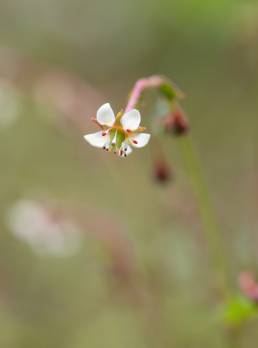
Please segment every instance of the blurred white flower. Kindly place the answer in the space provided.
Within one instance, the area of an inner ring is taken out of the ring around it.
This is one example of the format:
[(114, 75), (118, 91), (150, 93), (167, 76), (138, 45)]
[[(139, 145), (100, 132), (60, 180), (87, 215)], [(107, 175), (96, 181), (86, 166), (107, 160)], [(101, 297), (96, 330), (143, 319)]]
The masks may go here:
[(41, 203), (35, 201), (23, 199), (15, 203), (14, 206), (9, 209), (7, 216), (7, 222), (8, 226), (14, 235), (30, 245), (34, 252), (42, 255), (63, 256), (68, 256), (74, 254), (79, 250), (81, 237), (81, 232), (79, 227), (75, 223), (65, 216), (60, 214)]
[(107, 151), (112, 151), (120, 157), (127, 157), (132, 151), (132, 147), (141, 148), (148, 144), (151, 135), (147, 133), (142, 133), (145, 129), (144, 127), (140, 127), (141, 118), (140, 111), (133, 109), (125, 113), (119, 112), (116, 117), (109, 103), (106, 103), (97, 110), (97, 114), (93, 121), (99, 125), (101, 129), (101, 131), (83, 136), (85, 140), (94, 147), (102, 148)]
[(13, 125), (14, 121), (15, 122), (19, 115), (21, 107), (21, 104), (18, 96), (16, 92), (12, 86), (7, 82), (2, 80), (0, 80), (0, 128), (7, 128)]

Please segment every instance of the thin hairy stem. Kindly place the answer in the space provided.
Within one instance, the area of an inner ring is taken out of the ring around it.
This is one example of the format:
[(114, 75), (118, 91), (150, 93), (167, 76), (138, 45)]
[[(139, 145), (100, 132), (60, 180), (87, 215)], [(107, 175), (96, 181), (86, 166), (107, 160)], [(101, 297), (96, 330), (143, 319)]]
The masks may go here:
[(137, 81), (134, 86), (130, 95), (126, 108), (125, 107), (125, 112), (127, 112), (135, 108), (137, 105), (141, 97), (143, 92), (147, 89), (152, 88), (157, 88), (164, 83), (164, 79), (160, 76), (152, 76), (147, 78), (143, 78)]
[(223, 246), (222, 233), (210, 195), (208, 185), (202, 169), (200, 161), (193, 145), (191, 137), (188, 135), (180, 139), (180, 145), (182, 156), (194, 194), (198, 203), (199, 211), (203, 224), (203, 228), (211, 255), (213, 266), (221, 277), (223, 287), (225, 295), (229, 295), (229, 284), (228, 269)]

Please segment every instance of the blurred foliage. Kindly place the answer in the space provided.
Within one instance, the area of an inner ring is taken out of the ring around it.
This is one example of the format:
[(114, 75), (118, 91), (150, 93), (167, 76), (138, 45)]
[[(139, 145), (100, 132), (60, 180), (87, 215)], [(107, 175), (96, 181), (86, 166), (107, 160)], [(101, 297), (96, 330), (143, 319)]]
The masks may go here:
[[(258, 270), (257, 249), (257, 131), (258, 87), (257, 22), (253, 19), (258, 11), (255, 1), (228, 0), (208, 1), (195, 0), (127, 1), (10, 0), (0, 3), (0, 80), (0, 131), (1, 140), (0, 223), (0, 347), (23, 348), (140, 347), (198, 347), (227, 348), (226, 332), (215, 319), (222, 297), (216, 286), (216, 276), (212, 273), (208, 250), (202, 231), (198, 209), (183, 168), (177, 139), (166, 137), (159, 150), (154, 143), (123, 161), (89, 147), (81, 136), (91, 128), (89, 119), (101, 103), (110, 101), (117, 112), (124, 106), (127, 93), (137, 78), (155, 73), (166, 75), (178, 84), (186, 94), (184, 105), (190, 121), (192, 135), (205, 169), (224, 234), (223, 239), (229, 265), (232, 287), (237, 288), (236, 277), (242, 269)], [(23, 198), (53, 203), (79, 224), (85, 233), (80, 251), (69, 257), (39, 256), (25, 243), (15, 237), (7, 223), (6, 216), (15, 203)], [(254, 305), (242, 297), (231, 300), (226, 308), (226, 322), (240, 323), (254, 313)], [(153, 165), (161, 151), (165, 151), (173, 171), (173, 179), (165, 186), (159, 186), (153, 179)], [(241, 330), (238, 347), (257, 347), (257, 320), (254, 316), (251, 324)], [(143, 117), (149, 117), (148, 108), (143, 104)], [(45, 78), (55, 74), (55, 79)]]
[(244, 297), (240, 296), (239, 297), (233, 298), (229, 302), (225, 312), (225, 318), (226, 324), (231, 325), (239, 325), (246, 321), (246, 320), (251, 318), (255, 316), (257, 316), (257, 308), (255, 303), (254, 303), (250, 300)]

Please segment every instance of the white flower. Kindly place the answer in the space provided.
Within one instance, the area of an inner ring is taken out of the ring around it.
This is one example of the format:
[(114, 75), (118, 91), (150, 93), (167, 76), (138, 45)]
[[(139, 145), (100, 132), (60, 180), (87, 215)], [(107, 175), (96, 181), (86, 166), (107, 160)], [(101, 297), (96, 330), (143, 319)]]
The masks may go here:
[(15, 203), (8, 212), (7, 221), (8, 226), (14, 235), (25, 242), (30, 245), (34, 252), (41, 255), (62, 256), (69, 256), (74, 254), (80, 249), (81, 233), (80, 228), (66, 216), (60, 216), (40, 202), (23, 199)]
[(124, 157), (128, 156), (132, 151), (132, 146), (136, 148), (141, 148), (148, 144), (151, 135), (147, 133), (142, 133), (145, 129), (144, 127), (140, 127), (141, 117), (140, 112), (136, 108), (125, 113), (119, 112), (116, 117), (109, 103), (106, 103), (97, 110), (97, 114), (93, 121), (99, 125), (101, 129), (101, 131), (94, 133), (85, 135), (84, 137), (87, 142), (94, 147), (102, 148), (107, 151), (112, 151), (119, 156)]

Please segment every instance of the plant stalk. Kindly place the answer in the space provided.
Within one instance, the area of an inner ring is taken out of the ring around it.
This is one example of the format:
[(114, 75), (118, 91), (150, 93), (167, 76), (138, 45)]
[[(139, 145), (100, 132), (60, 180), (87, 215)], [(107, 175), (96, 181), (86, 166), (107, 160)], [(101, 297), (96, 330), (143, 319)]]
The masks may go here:
[(217, 219), (214, 207), (211, 199), (207, 182), (202, 170), (201, 164), (195, 149), (190, 134), (181, 138), (179, 142), (183, 161), (186, 168), (193, 192), (198, 204), (200, 216), (202, 220), (203, 229), (210, 253), (213, 266), (217, 273), (221, 278), (221, 286), (226, 297), (229, 297), (230, 291), (228, 269), (223, 245), (221, 228)]

